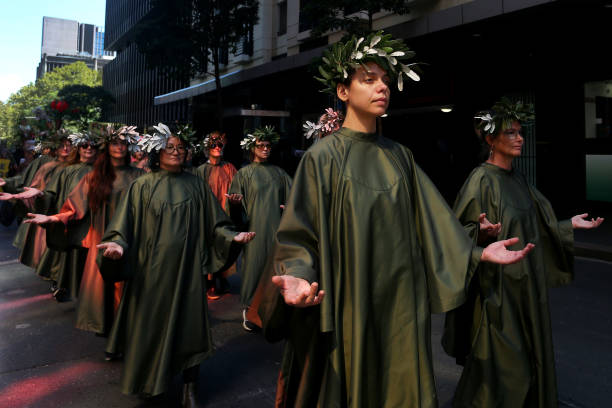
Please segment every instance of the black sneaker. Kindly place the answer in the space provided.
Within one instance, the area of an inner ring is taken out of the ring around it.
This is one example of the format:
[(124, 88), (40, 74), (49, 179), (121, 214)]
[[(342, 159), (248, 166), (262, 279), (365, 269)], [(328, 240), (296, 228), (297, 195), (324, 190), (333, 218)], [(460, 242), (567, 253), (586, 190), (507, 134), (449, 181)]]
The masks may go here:
[(70, 298), (66, 290), (62, 288), (57, 288), (52, 294), (52, 295), (58, 303), (59, 302), (65, 302), (69, 300), (70, 300)]

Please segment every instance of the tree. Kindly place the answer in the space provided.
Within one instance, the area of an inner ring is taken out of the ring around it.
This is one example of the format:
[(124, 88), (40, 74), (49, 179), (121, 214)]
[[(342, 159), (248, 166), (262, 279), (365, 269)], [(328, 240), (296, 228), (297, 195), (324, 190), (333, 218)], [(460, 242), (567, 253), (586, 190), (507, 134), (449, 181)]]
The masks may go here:
[(152, 9), (147, 18), (140, 23), (136, 31), (134, 38), (140, 52), (144, 54), (149, 68), (157, 68), (163, 73), (184, 81), (194, 78), (201, 78), (211, 74), (215, 79), (219, 125), (222, 128), (222, 118), (223, 104), (220, 74), (221, 58), (229, 53), (236, 53), (238, 44), (246, 37), (252, 34), (252, 29), (258, 20), (258, 0), (151, 0)]
[(101, 86), (94, 87), (85, 85), (76, 84), (64, 86), (58, 93), (58, 99), (66, 102), (68, 105), (67, 113), (65, 119), (65, 125), (75, 127), (82, 131), (88, 128), (89, 123), (100, 120), (103, 111), (111, 107), (115, 101), (114, 97)]
[(100, 73), (87, 67), (85, 63), (80, 61), (56, 69), (47, 73), (35, 83), (30, 83), (11, 95), (0, 111), (0, 137), (14, 143), (23, 136), (18, 127), (25, 117), (30, 117), (35, 108), (41, 106), (47, 107), (56, 99), (63, 88), (70, 85), (79, 85), (96, 88), (102, 86), (102, 79)]
[(406, 14), (410, 12), (408, 5), (415, 2), (412, 0), (301, 0), (301, 12), (302, 16), (311, 27), (311, 35), (316, 38), (328, 31), (341, 30), (345, 30), (350, 34), (354, 34), (358, 36), (363, 36), (373, 31), (373, 15), (382, 10), (387, 10), (400, 15)]

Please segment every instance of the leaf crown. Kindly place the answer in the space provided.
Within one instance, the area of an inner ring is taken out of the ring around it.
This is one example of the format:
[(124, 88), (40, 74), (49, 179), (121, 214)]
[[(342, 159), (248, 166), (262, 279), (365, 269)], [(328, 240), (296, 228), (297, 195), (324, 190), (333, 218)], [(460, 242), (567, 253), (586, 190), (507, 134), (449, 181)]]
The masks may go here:
[(325, 51), (318, 69), (321, 77), (314, 77), (326, 87), (320, 91), (336, 95), (337, 85), (346, 81), (351, 73), (361, 66), (367, 71), (366, 62), (374, 62), (387, 72), (392, 80), (396, 80), (398, 89), (402, 92), (404, 75), (414, 81), (419, 81), (420, 77), (415, 71), (416, 63), (404, 63), (414, 57), (415, 53), (409, 49), (401, 39), (393, 39), (390, 34), (385, 34), (382, 30), (370, 34), (366, 37), (357, 38), (353, 35), (348, 41), (335, 43)]
[(475, 126), (479, 134), (483, 139), (489, 134), (493, 135), (505, 129), (512, 127), (512, 121), (518, 121), (522, 123), (526, 123), (535, 120), (535, 114), (533, 104), (525, 104), (521, 101), (513, 102), (507, 97), (504, 97), (494, 105), (490, 111), (482, 111), (477, 113), (474, 117), (477, 121)]
[(268, 141), (273, 144), (278, 143), (280, 139), (280, 135), (278, 134), (273, 126), (265, 126), (262, 128), (257, 128), (251, 133), (253, 134), (247, 133), (244, 139), (240, 143), (242, 149), (248, 151), (252, 149), (257, 141)]

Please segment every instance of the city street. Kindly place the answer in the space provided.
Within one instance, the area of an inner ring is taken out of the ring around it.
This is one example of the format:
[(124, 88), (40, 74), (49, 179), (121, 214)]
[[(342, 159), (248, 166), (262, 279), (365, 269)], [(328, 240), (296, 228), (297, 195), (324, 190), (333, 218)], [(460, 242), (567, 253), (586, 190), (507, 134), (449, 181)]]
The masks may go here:
[[(75, 302), (58, 303), (51, 297), (47, 283), (39, 279), (32, 270), (16, 262), (17, 252), (10, 244), (16, 229), (0, 226), (0, 407), (142, 407), (149, 406), (135, 396), (125, 396), (118, 390), (122, 362), (105, 362), (103, 352), (105, 339), (74, 328)], [(576, 281), (568, 287), (550, 291), (560, 400), (563, 407), (584, 408), (608, 407), (612, 398), (612, 295), (612, 263), (578, 257), (576, 261)], [(198, 387), (198, 400), (201, 407), (270, 407), (274, 405), (275, 386), (283, 344), (267, 344), (260, 334), (247, 333), (242, 329), (238, 290), (240, 277), (234, 276), (232, 280), (232, 293), (209, 304), (216, 354), (202, 365)], [(444, 316), (436, 314), (433, 318), (432, 339), (440, 406), (448, 408), (461, 369), (442, 352), (439, 344)], [(179, 381), (178, 377), (173, 388), (164, 401), (158, 402), (156, 406), (175, 406), (178, 399)]]

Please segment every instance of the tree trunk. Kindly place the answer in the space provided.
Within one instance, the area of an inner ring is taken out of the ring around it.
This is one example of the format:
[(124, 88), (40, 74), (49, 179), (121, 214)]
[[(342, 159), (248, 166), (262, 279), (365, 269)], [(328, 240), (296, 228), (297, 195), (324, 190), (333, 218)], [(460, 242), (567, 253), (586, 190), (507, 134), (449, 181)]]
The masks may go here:
[(218, 130), (222, 132), (223, 130), (223, 108), (222, 89), (220, 76), (219, 61), (219, 49), (214, 47), (212, 54), (213, 58), (213, 62), (215, 82), (216, 88), (217, 106), (217, 110)]

